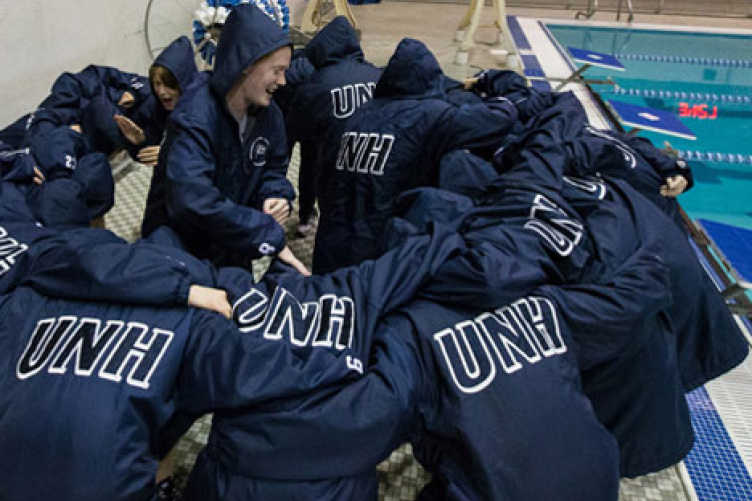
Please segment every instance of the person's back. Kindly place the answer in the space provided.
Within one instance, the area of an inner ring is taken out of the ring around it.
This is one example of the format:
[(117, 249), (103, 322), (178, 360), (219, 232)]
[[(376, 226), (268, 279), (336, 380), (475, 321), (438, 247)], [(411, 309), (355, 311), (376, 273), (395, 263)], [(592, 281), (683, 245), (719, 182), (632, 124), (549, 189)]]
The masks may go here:
[[(338, 16), (329, 23), (306, 45), (302, 56), (312, 64), (314, 70), (302, 85), (297, 88), (286, 117), (288, 141), (291, 145), (300, 140), (302, 148), (312, 149), (303, 152), (301, 170), (309, 169), (313, 171), (311, 177), (314, 181), (313, 186), (303, 185), (301, 191), (313, 189), (317, 194), (324, 193), (334, 166), (324, 162), (323, 155), (324, 150), (338, 147), (344, 122), (361, 106), (371, 99), (382, 70), (366, 61), (355, 31), (344, 16)], [(313, 196), (301, 194), (301, 222), (305, 224), (312, 211)], [(304, 198), (310, 201), (311, 207), (302, 207)], [(325, 197), (319, 200), (319, 207), (329, 202)]]
[(572, 119), (573, 113), (582, 114), (569, 102), (560, 99), (559, 107), (550, 108), (533, 119), (535, 123), (528, 133), (497, 156), (494, 161), (497, 169), (504, 173), (515, 171), (517, 158), (526, 154), (534, 144), (559, 150), (555, 157), (546, 156), (551, 165), (559, 165), (560, 175), (565, 174), (559, 194), (574, 211), (594, 244), (594, 254), (600, 258), (605, 270), (617, 269), (646, 244), (663, 260), (670, 273), (671, 301), (655, 324), (642, 326), (631, 335), (631, 344), (604, 363), (583, 366), (583, 384), (599, 418), (616, 437), (620, 445), (622, 475), (632, 477), (654, 472), (676, 463), (685, 456), (692, 444), (693, 435), (687, 407), (683, 394), (685, 388), (704, 382), (739, 363), (746, 355), (747, 351), (727, 309), (709, 283), (681, 232), (649, 201), (638, 194), (623, 180), (586, 176), (597, 165), (613, 166), (611, 159), (621, 160), (624, 151), (614, 148), (591, 148), (586, 156), (571, 146), (583, 131), (581, 123)]
[[(0, 343), (4, 354), (0, 384), (3, 388), (0, 404), (0, 452), (13, 460), (0, 464), (0, 475), (3, 479), (3, 500), (147, 500), (152, 498), (157, 460), (157, 431), (166, 424), (174, 412), (175, 396), (173, 389), (190, 334), (194, 311), (183, 308), (152, 308), (77, 302), (47, 298), (28, 288), (22, 288), (0, 299), (3, 322), (0, 328)], [(40, 471), (46, 472), (41, 476), (31, 474)]]
[[(500, 302), (489, 310), (418, 300), (410, 303), (378, 325), (370, 358), (361, 378), (345, 386), (290, 401), (288, 405), (270, 407), (253, 416), (243, 412), (221, 417), (223, 433), (216, 434), (201, 457), (187, 491), (187, 500), (228, 499), (284, 500), (291, 492), (306, 500), (322, 486), (327, 486), (332, 499), (370, 499), (368, 472), (403, 440), (413, 439), (416, 455), (435, 477), (421, 499), (474, 500), (614, 500), (618, 494), (618, 451), (612, 436), (598, 423), (580, 387), (576, 344), (562, 314), (571, 293), (560, 287), (548, 286), (508, 303)], [(624, 300), (647, 286), (660, 295), (667, 285), (659, 261), (644, 256), (622, 281), (575, 294), (620, 329), (651, 317), (661, 305), (647, 297), (642, 301)], [(237, 455), (229, 464), (217, 459), (230, 451)], [(608, 330), (590, 323), (592, 330), (608, 337)]]
[(414, 331), (419, 339), (421, 355), (425, 363), (421, 381), (424, 385), (419, 405), (421, 429), (412, 445), (416, 458), (435, 477), (417, 499), (525, 501), (559, 499), (603, 501), (617, 498), (618, 485), (617, 448), (613, 438), (598, 422), (580, 386), (575, 344), (568, 327), (561, 319), (557, 303), (542, 295), (533, 295), (487, 312), (449, 308), (423, 301), (411, 304), (404, 314), (388, 323), (393, 333)]
[(322, 207), (321, 219), (314, 251), (314, 271), (320, 273), (375, 257), (384, 224), (390, 215), (393, 199), (402, 192), (418, 186), (436, 184), (438, 161), (445, 152), (458, 148), (488, 147), (500, 143), (516, 119), (516, 111), (511, 103), (484, 104), (456, 107), (445, 101), (443, 90), (443, 74), (436, 59), (422, 43), (416, 40), (405, 39), (399, 45), (377, 83), (373, 100), (362, 106), (345, 124), (338, 148), (330, 148), (325, 153), (325, 162), (333, 174), (321, 198), (328, 200)]

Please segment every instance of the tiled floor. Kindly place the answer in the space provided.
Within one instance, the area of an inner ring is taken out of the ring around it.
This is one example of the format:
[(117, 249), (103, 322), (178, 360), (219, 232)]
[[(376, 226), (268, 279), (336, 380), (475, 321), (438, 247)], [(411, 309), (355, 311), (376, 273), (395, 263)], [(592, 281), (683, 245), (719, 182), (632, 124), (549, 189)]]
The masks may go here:
[[(449, 3), (435, 4), (408, 2), (387, 2), (380, 4), (351, 7), (362, 29), (362, 42), (367, 58), (376, 64), (384, 65), (401, 38), (407, 36), (423, 40), (437, 56), (446, 73), (457, 78), (464, 78), (476, 72), (478, 67), (487, 67), (495, 65), (488, 51), (496, 41), (494, 30), (489, 28), (480, 29), (477, 38), (480, 43), (470, 50), (469, 65), (454, 65), (457, 46), (454, 37), (457, 23), (464, 13), (467, 6)], [(150, 169), (133, 163), (123, 170), (124, 178), (117, 184), (116, 205), (106, 218), (107, 226), (128, 240), (136, 239), (151, 174)], [(621, 501), (692, 501), (697, 498), (683, 463), (652, 475), (621, 482)], [(381, 498), (392, 501), (413, 499), (430, 477), (414, 460), (408, 447), (402, 447), (380, 466)], [(185, 477), (208, 434), (211, 420), (208, 416), (198, 422), (178, 445), (176, 457), (178, 474)], [(752, 370), (744, 368), (724, 378), (709, 390), (716, 400), (721, 400), (721, 407), (731, 408), (739, 400), (737, 396), (752, 378)], [(693, 24), (710, 22), (729, 27), (752, 27), (752, 23), (745, 20), (706, 20), (698, 18), (671, 18), (656, 16), (638, 15), (635, 22)], [(292, 233), (298, 222), (293, 217), (288, 226), (288, 235), (292, 249), (304, 262), (310, 265), (313, 238), (296, 239)], [(510, 9), (509, 14), (531, 17), (561, 17), (573, 19), (574, 11)], [(736, 427), (730, 432), (735, 442), (751, 441), (752, 430), (742, 425)], [(291, 0), (293, 22), (300, 17), (300, 9), (305, 6), (302, 0)], [(296, 153), (291, 161), (290, 176), (294, 183), (297, 178), (298, 158)], [(702, 497), (699, 499), (750, 499), (727, 494), (733, 497)], [(595, 18), (613, 20), (613, 13), (602, 13)], [(750, 458), (742, 457), (742, 467), (749, 467)], [(723, 396), (729, 392), (733, 394), (723, 403)], [(726, 386), (726, 379), (732, 381), (730, 390)], [(750, 406), (742, 404), (740, 414)], [(260, 273), (264, 267), (263, 262), (256, 271)]]

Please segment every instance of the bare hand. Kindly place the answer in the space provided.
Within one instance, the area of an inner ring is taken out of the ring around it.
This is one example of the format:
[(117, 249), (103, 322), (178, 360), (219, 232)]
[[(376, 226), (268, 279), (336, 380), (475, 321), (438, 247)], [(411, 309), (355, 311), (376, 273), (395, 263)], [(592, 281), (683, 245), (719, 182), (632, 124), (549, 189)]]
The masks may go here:
[(226, 291), (214, 288), (197, 285), (190, 285), (188, 301), (187, 304), (190, 306), (202, 308), (219, 313), (228, 319), (232, 317), (232, 308), (228, 300)]
[(664, 141), (664, 148), (661, 150), (666, 154), (675, 158), (679, 158), (679, 154), (678, 151), (674, 148), (673, 147), (669, 141)]
[(123, 135), (131, 144), (138, 145), (145, 141), (145, 136), (143, 130), (134, 122), (130, 119), (122, 115), (115, 115), (114, 119)]
[(288, 201), (282, 198), (267, 198), (263, 204), (263, 212), (273, 217), (278, 224), (284, 225), (288, 218), (290, 213), (290, 207)]
[(685, 177), (681, 175), (677, 175), (666, 179), (666, 184), (662, 185), (660, 189), (660, 194), (666, 197), (675, 197), (682, 193), (687, 187), (688, 183)]
[(463, 81), (463, 86), (464, 90), (469, 90), (473, 88), (477, 83), (479, 79), (477, 78), (468, 78)]
[(70, 129), (80, 134), (82, 134), (82, 129), (80, 124), (74, 124), (69, 126)]
[(142, 149), (137, 153), (137, 159), (142, 163), (148, 166), (152, 167), (157, 165), (160, 150), (160, 146), (151, 146)]
[(311, 274), (302, 262), (296, 258), (288, 246), (284, 246), (286, 247), (278, 254), (278, 258), (285, 263), (291, 266), (301, 273), (304, 276), (310, 276)]
[(45, 176), (37, 166), (33, 166), (33, 182), (38, 185), (42, 185), (45, 180)]
[(127, 109), (131, 108), (135, 103), (135, 98), (130, 92), (126, 91), (122, 94), (121, 98), (117, 104), (121, 107)]

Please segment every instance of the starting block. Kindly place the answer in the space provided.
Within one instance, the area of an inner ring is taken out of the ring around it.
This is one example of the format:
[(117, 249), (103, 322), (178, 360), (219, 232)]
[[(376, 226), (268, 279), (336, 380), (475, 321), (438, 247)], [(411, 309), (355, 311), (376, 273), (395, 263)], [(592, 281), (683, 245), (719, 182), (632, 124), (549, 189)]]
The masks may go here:
[(696, 141), (697, 137), (686, 125), (683, 124), (675, 114), (653, 108), (645, 107), (618, 101), (610, 100), (607, 102), (622, 125), (633, 128), (627, 132), (630, 135), (634, 135), (641, 130), (646, 130)]
[(698, 221), (700, 227), (711, 242), (721, 262), (731, 278), (731, 283), (720, 293), (729, 304), (729, 308), (735, 313), (748, 315), (752, 313), (752, 307), (748, 302), (740, 301), (742, 295), (752, 290), (752, 230), (710, 220), (700, 219)]
[(553, 91), (558, 91), (568, 84), (576, 81), (589, 84), (607, 84), (616, 86), (615, 82), (609, 78), (605, 80), (587, 80), (582, 77), (583, 73), (593, 66), (604, 68), (615, 71), (625, 71), (625, 68), (618, 58), (608, 54), (582, 49), (571, 47), (567, 47), (570, 53), (574, 62), (582, 64), (579, 68), (568, 77), (564, 79), (548, 79), (551, 81), (560, 81), (560, 83)]

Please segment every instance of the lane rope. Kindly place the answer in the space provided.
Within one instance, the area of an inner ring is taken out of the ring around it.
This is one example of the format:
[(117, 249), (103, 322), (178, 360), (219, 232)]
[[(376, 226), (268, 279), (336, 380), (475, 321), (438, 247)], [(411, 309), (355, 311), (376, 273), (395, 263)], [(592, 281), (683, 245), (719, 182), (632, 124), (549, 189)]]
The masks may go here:
[(744, 68), (752, 68), (752, 61), (748, 60), (697, 57), (661, 55), (653, 54), (614, 54), (614, 56), (621, 60), (643, 61), (654, 62), (689, 64), (693, 64), (709, 66), (731, 67)]

